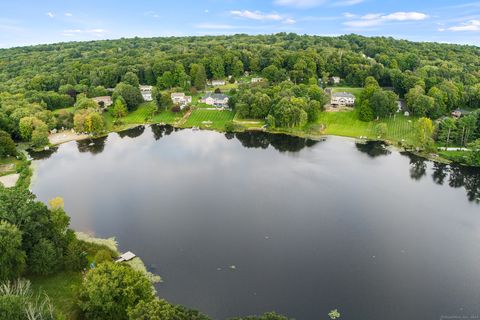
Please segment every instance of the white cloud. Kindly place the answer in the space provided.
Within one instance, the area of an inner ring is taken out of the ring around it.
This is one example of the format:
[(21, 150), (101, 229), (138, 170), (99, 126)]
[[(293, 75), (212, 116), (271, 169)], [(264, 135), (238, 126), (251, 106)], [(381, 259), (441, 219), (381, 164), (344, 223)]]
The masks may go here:
[(355, 18), (357, 19), (344, 22), (345, 26), (357, 28), (372, 27), (380, 25), (389, 22), (419, 21), (427, 19), (429, 16), (423, 13), (417, 12), (395, 12), (387, 15), (378, 13), (372, 13), (364, 15), (358, 18), (355, 16), (350, 16), (344, 15), (348, 18)]
[(342, 0), (344, 1), (339, 1), (332, 4), (332, 6), (339, 6), (337, 7), (344, 6), (351, 6), (359, 4), (364, 2), (364, 0)]
[(67, 11), (64, 15), (67, 17), (71, 17), (74, 15), (72, 13), (68, 12)]
[(158, 14), (154, 11), (148, 11), (143, 13), (145, 14), (143, 15), (147, 16), (152, 17), (156, 19), (160, 17), (159, 14)]
[(284, 6), (288, 6), (300, 8), (309, 8), (317, 6), (324, 4), (327, 0), (273, 0), (276, 5)]
[(65, 36), (70, 37), (83, 34), (92, 35), (99, 37), (101, 37), (107, 34), (108, 32), (107, 30), (99, 28), (95, 28), (97, 29), (67, 29), (62, 32), (62, 35)]
[(230, 14), (235, 17), (260, 21), (280, 21), (284, 24), (295, 24), (296, 22), (297, 21), (292, 18), (288, 17), (275, 13), (263, 13), (260, 11), (254, 11), (244, 10), (242, 11), (238, 10), (237, 10), (230, 11)]
[(227, 24), (223, 24), (207, 23), (201, 23), (203, 24), (199, 24), (195, 25), (196, 28), (201, 29), (206, 29), (221, 30), (234, 29), (235, 27), (235, 26)]
[(324, 4), (328, 4), (331, 6), (351, 6), (359, 4), (364, 2), (366, 0), (339, 0), (335, 1), (321, 0), (274, 0), (274, 4), (282, 6), (286, 6), (298, 8), (302, 9), (316, 7)]
[[(480, 20), (473, 19), (456, 26), (453, 26), (446, 29), (447, 30), (458, 32), (459, 31), (480, 31)], [(445, 31), (444, 27), (438, 30), (441, 31)]]
[(51, 18), (54, 18), (55, 15), (51, 12), (47, 12), (46, 15)]
[(205, 8), (204, 13), (209, 13), (209, 11), (210, 10), (206, 9)]
[(242, 11), (236, 10), (232, 11), (229, 12), (232, 16), (245, 18), (248, 19), (265, 21), (268, 20), (279, 21), (284, 19), (281, 15), (274, 13), (263, 13), (259, 11), (254, 11), (244, 10)]

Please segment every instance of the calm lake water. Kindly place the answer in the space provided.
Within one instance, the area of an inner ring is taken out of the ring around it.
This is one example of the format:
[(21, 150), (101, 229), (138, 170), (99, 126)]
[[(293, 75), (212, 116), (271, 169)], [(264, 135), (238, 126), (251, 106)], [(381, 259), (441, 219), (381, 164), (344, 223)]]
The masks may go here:
[(132, 251), (141, 257), (150, 270), (162, 276), (164, 282), (157, 285), (158, 295), (170, 301), (198, 309), (216, 319), (274, 311), (299, 319), (326, 319), (329, 310), (338, 309), (344, 319), (393, 320), (480, 316), (480, 171), (441, 165), (386, 149), (380, 143), (356, 144), (353, 140), (331, 137), (319, 142), (279, 135), (252, 133), (229, 135), (207, 131), (175, 130), (171, 127), (153, 126), (138, 128), (93, 141), (72, 142), (62, 145), (56, 151), (41, 155), (33, 190), (43, 202), (58, 195), (63, 197), (74, 229), (103, 237), (115, 236), (122, 251)]

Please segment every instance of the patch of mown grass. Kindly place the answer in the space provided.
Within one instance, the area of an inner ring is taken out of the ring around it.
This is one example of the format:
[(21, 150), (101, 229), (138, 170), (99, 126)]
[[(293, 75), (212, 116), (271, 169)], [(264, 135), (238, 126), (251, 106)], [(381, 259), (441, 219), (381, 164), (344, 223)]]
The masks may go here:
[(79, 272), (63, 272), (48, 276), (34, 276), (28, 277), (32, 284), (32, 288), (36, 294), (41, 294), (46, 293), (48, 296), (57, 313), (61, 314), (57, 317), (60, 319), (77, 319), (78, 311), (76, 306), (77, 292), (82, 280), (82, 274)]
[(416, 119), (408, 117), (398, 114), (394, 117), (377, 121), (367, 122), (359, 120), (357, 110), (352, 111), (336, 112), (322, 112), (318, 118), (317, 123), (323, 125), (324, 129), (323, 134), (332, 135), (351, 137), (357, 138), (361, 136), (366, 137), (370, 139), (374, 139), (378, 138), (375, 131), (376, 126), (381, 123), (387, 123), (387, 131), (384, 139), (396, 142), (403, 141), (411, 145), (416, 145), (415, 130), (415, 125)]
[(226, 110), (221, 111), (219, 110), (215, 110), (195, 109), (189, 117), (183, 127), (193, 127), (195, 126), (200, 128), (217, 130), (221, 131), (225, 131), (225, 124), (233, 120), (234, 116), (234, 112)]
[[(154, 102), (147, 102), (139, 105), (137, 109), (131, 112), (126, 116), (120, 119), (119, 124), (128, 125), (138, 124), (155, 123), (160, 123), (173, 124), (182, 118), (183, 112), (176, 113), (169, 110), (164, 110), (157, 113), (154, 112), (155, 108)], [(111, 131), (115, 125), (115, 120), (110, 110), (103, 114), (104, 119), (106, 124), (106, 130)]]

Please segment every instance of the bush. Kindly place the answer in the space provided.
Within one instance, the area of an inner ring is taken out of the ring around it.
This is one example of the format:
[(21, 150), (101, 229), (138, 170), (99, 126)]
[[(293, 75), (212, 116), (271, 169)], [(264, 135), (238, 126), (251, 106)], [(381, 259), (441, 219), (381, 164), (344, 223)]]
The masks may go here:
[(374, 114), (373, 110), (369, 105), (368, 101), (364, 101), (361, 105), (359, 109), (359, 119), (366, 122), (369, 122), (374, 120)]
[(177, 113), (181, 111), (181, 110), (180, 106), (176, 105), (172, 107), (171, 110), (172, 112)]
[(86, 319), (105, 319), (128, 320), (127, 310), (135, 307), (140, 301), (148, 302), (154, 300), (154, 291), (152, 285), (142, 273), (138, 272), (123, 264), (115, 263), (104, 263), (89, 271), (83, 281), (80, 291), (78, 304)]
[(60, 256), (58, 252), (53, 243), (49, 240), (45, 239), (41, 239), (34, 247), (29, 257), (29, 270), (33, 273), (43, 275), (48, 275), (53, 273), (58, 270)]
[(7, 132), (0, 130), (0, 157), (3, 157), (16, 155), (16, 147), (14, 142), (11, 137)]
[(98, 264), (105, 262), (111, 262), (113, 257), (112, 256), (111, 252), (107, 250), (101, 249), (96, 253), (94, 257), (94, 261)]

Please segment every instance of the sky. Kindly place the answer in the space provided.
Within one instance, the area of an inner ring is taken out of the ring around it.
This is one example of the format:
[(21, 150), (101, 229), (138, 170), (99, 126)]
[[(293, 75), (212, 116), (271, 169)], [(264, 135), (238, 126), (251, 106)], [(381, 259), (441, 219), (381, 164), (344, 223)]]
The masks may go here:
[(269, 34), (281, 32), (294, 32), (300, 34), (322, 35), (333, 36), (353, 33), (369, 36), (388, 36), (415, 41), (428, 41), (480, 45), (480, 2), (447, 0), (382, 0), (205, 0), (201, 1), (167, 0), (95, 0), (0, 0), (0, 48), (37, 44), (132, 37), (180, 36), (191, 35), (213, 35), (243, 33), (252, 34)]

